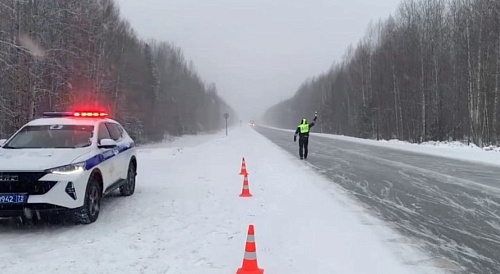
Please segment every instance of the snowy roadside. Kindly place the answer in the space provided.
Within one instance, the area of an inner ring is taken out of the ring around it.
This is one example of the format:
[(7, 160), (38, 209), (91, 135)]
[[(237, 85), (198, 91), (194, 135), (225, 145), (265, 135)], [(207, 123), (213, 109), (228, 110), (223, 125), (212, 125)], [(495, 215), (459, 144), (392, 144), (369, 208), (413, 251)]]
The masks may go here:
[[(89, 226), (41, 226), (30, 229), (0, 226), (0, 241), (9, 249), (0, 250), (0, 263), (4, 273), (167, 273), (175, 274), (236, 273), (242, 262), (248, 224), (255, 224), (258, 264), (267, 273), (279, 274), (384, 273), (439, 273), (440, 269), (431, 264), (436, 262), (419, 251), (416, 244), (398, 234), (370, 214), (338, 186), (318, 175), (308, 166), (290, 155), (250, 128), (233, 128), (227, 137), (224, 133), (179, 139), (174, 142), (139, 150), (139, 166), (136, 193), (130, 197), (112, 197), (105, 200), (99, 221)], [(243, 155), (247, 163), (252, 198), (240, 198), (243, 178), (238, 175)]]
[[(204, 238), (206, 242), (205, 246), (192, 248), (202, 255), (202, 262), (181, 260), (173, 263), (173, 273), (212, 273), (208, 270), (213, 267), (224, 270), (216, 273), (235, 273), (236, 268), (240, 267), (244, 249), (247, 225), (251, 223), (256, 225), (257, 253), (259, 264), (268, 273), (357, 273), (436, 273), (436, 268), (429, 264), (419, 262), (429, 259), (409, 245), (407, 240), (387, 228), (384, 224), (368, 214), (340, 189), (324, 179), (259, 134), (246, 127), (232, 130), (228, 137), (221, 135), (209, 141), (203, 136), (204, 144), (194, 148), (184, 148), (184, 155), (176, 160), (179, 169), (174, 177), (188, 176), (183, 170), (197, 167), (189, 175), (192, 179), (181, 179), (180, 184), (198, 184), (202, 178), (209, 186), (202, 182), (194, 190), (186, 190), (194, 194), (197, 189), (207, 194), (205, 199), (199, 198), (199, 209), (206, 222), (201, 226), (200, 216), (188, 214), (195, 220), (190, 221), (193, 228), (199, 226), (200, 232), (189, 228), (186, 232), (187, 247)], [(250, 175), (249, 180), (253, 198), (245, 199), (238, 197), (242, 186), (242, 178), (238, 173), (242, 156), (245, 156)], [(153, 150), (147, 159), (154, 159), (155, 155), (165, 155), (158, 150)], [(179, 144), (168, 144), (175, 147)]]
[[(478, 162), (487, 164), (500, 166), (500, 154), (495, 152), (500, 152), (500, 148), (490, 146), (483, 148), (473, 145), (469, 145), (459, 142), (441, 142), (431, 141), (420, 144), (416, 144), (398, 140), (376, 140), (364, 139), (340, 135), (336, 135), (320, 133), (311, 133), (311, 135), (363, 144), (377, 146), (386, 148), (403, 150), (416, 153), (420, 153), (468, 161)], [(261, 125), (263, 127), (289, 132), (294, 132), (294, 130), (285, 129)]]

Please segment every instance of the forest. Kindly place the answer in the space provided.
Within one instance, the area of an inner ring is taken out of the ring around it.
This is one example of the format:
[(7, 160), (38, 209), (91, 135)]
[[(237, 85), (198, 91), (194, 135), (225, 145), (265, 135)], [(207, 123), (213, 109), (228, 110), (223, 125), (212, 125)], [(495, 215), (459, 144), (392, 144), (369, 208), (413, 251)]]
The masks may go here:
[(342, 60), (333, 64), (326, 72), (306, 80), (298, 89), (293, 97), (279, 103), (267, 110), (263, 118), (275, 126), (294, 128), (298, 125), (301, 118), (311, 118), (317, 109), (319, 116), (317, 131), (373, 139), (397, 139), (418, 143), (428, 141), (463, 141), (481, 146), (498, 144), (500, 133), (500, 110), (499, 106), (500, 84), (500, 0), (407, 0), (402, 2), (392, 17), (369, 25), (363, 39), (347, 49)]
[(69, 111), (82, 108), (105, 109), (113, 119), (123, 124), (131, 136), (139, 143), (160, 141), (167, 135), (179, 135), (220, 129), (225, 126), (223, 114), (229, 112), (232, 122), (237, 119), (233, 109), (218, 95), (215, 83), (205, 83), (197, 73), (193, 64), (185, 59), (180, 48), (168, 42), (151, 40), (147, 41), (141, 40), (127, 21), (120, 17), (119, 8), (113, 0), (54, 0), (48, 1), (26, 0), (22, 1), (0, 0), (0, 138), (7, 138), (27, 122), (40, 116), (47, 111)]

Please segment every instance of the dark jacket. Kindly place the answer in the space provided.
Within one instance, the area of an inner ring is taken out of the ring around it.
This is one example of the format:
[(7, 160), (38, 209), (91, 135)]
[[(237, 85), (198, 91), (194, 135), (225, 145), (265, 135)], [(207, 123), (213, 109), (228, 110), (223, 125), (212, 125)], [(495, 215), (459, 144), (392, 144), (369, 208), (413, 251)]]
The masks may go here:
[[(317, 116), (315, 116), (313, 120), (313, 122), (309, 123), (309, 131), (306, 133), (301, 133), (300, 130), (300, 124), (297, 128), (295, 132), (294, 138), (296, 138), (297, 135), (299, 135), (299, 138), (308, 138), (309, 136), (310, 129), (315, 125), (315, 121), (317, 120)], [(301, 124), (305, 122), (306, 124), (307, 122), (306, 118), (305, 120), (304, 118), (301, 122)]]

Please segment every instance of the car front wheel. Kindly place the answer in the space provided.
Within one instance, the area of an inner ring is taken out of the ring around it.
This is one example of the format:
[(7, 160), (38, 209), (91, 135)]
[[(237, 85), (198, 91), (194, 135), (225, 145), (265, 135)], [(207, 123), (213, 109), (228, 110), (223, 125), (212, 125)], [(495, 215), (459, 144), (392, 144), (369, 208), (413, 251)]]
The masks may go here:
[(83, 224), (88, 224), (92, 223), (96, 221), (99, 215), (101, 202), (102, 194), (97, 176), (92, 176), (89, 180), (86, 191), (85, 200), (84, 206), (79, 210), (75, 214), (76, 221)]

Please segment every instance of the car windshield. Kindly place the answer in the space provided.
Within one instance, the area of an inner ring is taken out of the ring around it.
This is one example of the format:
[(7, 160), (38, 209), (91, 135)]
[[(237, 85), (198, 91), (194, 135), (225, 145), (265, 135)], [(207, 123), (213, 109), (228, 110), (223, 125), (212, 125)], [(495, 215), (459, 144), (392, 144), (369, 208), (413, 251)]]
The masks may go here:
[(90, 146), (92, 142), (93, 131), (94, 127), (87, 125), (41, 125), (37, 126), (26, 126), (11, 139), (3, 148), (17, 149), (30, 148), (78, 148)]

